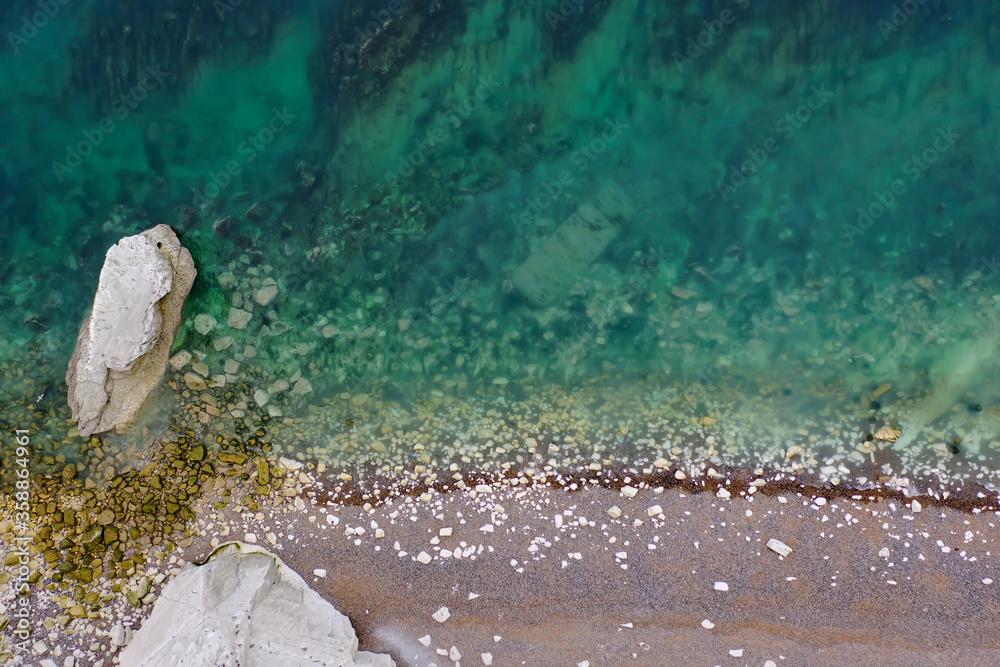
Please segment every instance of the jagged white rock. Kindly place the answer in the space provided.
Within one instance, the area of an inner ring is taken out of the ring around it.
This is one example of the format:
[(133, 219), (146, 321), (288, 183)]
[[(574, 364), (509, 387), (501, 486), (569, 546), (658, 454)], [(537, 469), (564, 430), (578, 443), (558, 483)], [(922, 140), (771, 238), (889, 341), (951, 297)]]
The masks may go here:
[(81, 328), (74, 354), (67, 369), (68, 401), (83, 436), (115, 429), (122, 432), (137, 415), (150, 391), (156, 386), (164, 374), (174, 333), (180, 324), (182, 307), (197, 274), (190, 252), (182, 246), (170, 226), (159, 225), (136, 236), (126, 237), (109, 249), (102, 269), (92, 311)]
[(122, 667), (364, 667), (395, 667), (394, 661), (387, 655), (358, 651), (358, 641), (349, 619), (324, 600), (276, 556), (259, 547), (242, 543), (229, 543), (217, 549), (205, 564), (187, 566), (164, 587), (149, 617), (118, 658)]

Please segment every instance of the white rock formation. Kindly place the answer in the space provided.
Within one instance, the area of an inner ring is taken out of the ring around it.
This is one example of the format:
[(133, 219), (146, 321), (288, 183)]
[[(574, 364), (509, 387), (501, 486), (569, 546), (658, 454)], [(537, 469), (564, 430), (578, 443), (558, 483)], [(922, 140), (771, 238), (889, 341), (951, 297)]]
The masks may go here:
[(359, 667), (394, 667), (395, 663), (386, 655), (357, 651), (358, 641), (349, 619), (324, 600), (276, 556), (259, 547), (242, 543), (231, 543), (220, 547), (204, 565), (189, 565), (165, 586), (149, 617), (118, 657), (121, 667)]
[(82, 326), (66, 376), (69, 403), (83, 436), (115, 429), (121, 432), (132, 422), (148, 395), (164, 375), (174, 333), (180, 324), (182, 307), (196, 276), (193, 259), (168, 226), (160, 225), (139, 235), (125, 238), (109, 249), (102, 269), (92, 311)]

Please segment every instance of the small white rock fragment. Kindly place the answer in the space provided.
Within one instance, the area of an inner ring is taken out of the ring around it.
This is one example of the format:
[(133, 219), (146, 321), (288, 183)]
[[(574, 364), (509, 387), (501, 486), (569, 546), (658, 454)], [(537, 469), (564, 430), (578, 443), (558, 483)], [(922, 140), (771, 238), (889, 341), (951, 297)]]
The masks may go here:
[(777, 667), (777, 665), (774, 661), (770, 660), (766, 660), (764, 664), (764, 667)]
[(731, 649), (730, 648), (729, 653), (732, 657), (742, 657), (743, 653), (743, 649)]
[(713, 587), (715, 591), (728, 591), (729, 589), (728, 583), (723, 581), (715, 582)]
[(444, 606), (439, 609), (439, 610), (432, 614), (432, 618), (438, 622), (443, 623), (449, 619), (451, 615), (448, 607)]
[(481, 596), (479, 594), (470, 592), (468, 595), (468, 600), (473, 600)]
[(453, 529), (450, 527), (444, 527), (439, 530), (439, 535), (443, 537), (448, 537), (452, 535)]
[(457, 648), (454, 644), (450, 649), (448, 656), (452, 661), (457, 662), (461, 660), (461, 654)]
[(890, 556), (890, 551), (888, 547), (884, 547), (878, 552), (878, 556), (884, 559), (888, 559)]
[(985, 585), (990, 585), (994, 583), (993, 579), (992, 579), (988, 577), (982, 579), (982, 583)]
[(915, 499), (911, 501), (911, 510), (913, 513), (917, 513), (921, 512), (922, 508), (921, 503)]
[(620, 518), (622, 515), (622, 510), (617, 506), (613, 506), (606, 511), (612, 518)]
[(638, 491), (635, 487), (629, 486), (627, 485), (622, 487), (621, 492), (625, 497), (633, 498), (637, 495)]
[(475, 491), (480, 494), (487, 494), (492, 492), (492, 488), (488, 485), (482, 484), (476, 484)]
[(826, 505), (827, 501), (827, 499), (823, 497), (818, 497), (813, 500), (813, 502), (818, 506), (822, 506)]
[(708, 619), (704, 619), (701, 623), (702, 627), (709, 630), (714, 628), (715, 624)]
[(251, 532), (245, 534), (244, 539), (245, 542), (253, 543), (257, 543), (257, 538), (255, 534)]
[(716, 494), (717, 498), (723, 498), (723, 499), (731, 497), (731, 493), (724, 487), (720, 487)]
[(428, 564), (432, 561), (432, 557), (425, 551), (421, 551), (416, 557), (418, 561), (424, 564)]
[(674, 478), (678, 480), (685, 480), (687, 477), (685, 473), (681, 470), (677, 470), (674, 474)]
[(430, 635), (426, 635), (418, 639), (418, 643), (419, 642), (426, 647), (430, 647), (429, 646), (432, 640), (431, 639)]
[(483, 663), (486, 667), (490, 667), (493, 662), (493, 657), (491, 653), (487, 652), (481, 654), (481, 658)]
[(320, 568), (316, 568), (318, 569), (314, 569), (313, 574), (318, 577), (321, 578), (325, 578), (327, 574), (327, 570)]
[(771, 538), (766, 544), (767, 548), (784, 557), (786, 557), (793, 551), (790, 547), (777, 539)]
[(647, 515), (650, 517), (654, 517), (662, 515), (663, 511), (661, 506), (657, 504), (652, 506), (647, 509)]

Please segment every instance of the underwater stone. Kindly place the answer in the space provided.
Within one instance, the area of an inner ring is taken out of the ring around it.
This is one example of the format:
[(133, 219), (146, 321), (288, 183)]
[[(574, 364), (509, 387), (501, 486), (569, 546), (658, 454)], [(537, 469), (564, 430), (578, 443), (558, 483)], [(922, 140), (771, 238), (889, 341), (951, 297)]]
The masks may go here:
[(207, 334), (214, 329), (217, 324), (215, 318), (207, 314), (200, 314), (195, 317), (194, 324), (196, 331), (203, 335)]
[(634, 214), (635, 204), (619, 185), (609, 180), (604, 182), (597, 194), (578, 208), (575, 213), (562, 223), (544, 243), (523, 263), (513, 272), (512, 279), (514, 286), (538, 307), (551, 304), (569, 292), (578, 277), (605, 249)]
[(231, 307), (229, 312), (228, 321), (229, 326), (235, 329), (245, 329), (252, 316), (251, 312), (235, 307)]
[(81, 328), (76, 348), (67, 371), (68, 401), (83, 436), (113, 430), (123, 432), (136, 417), (151, 390), (158, 384), (165, 372), (174, 335), (180, 323), (182, 307), (197, 274), (190, 252), (182, 247), (174, 231), (166, 225), (159, 225), (136, 236), (126, 237), (109, 249), (102, 270), (92, 311)]
[[(164, 587), (149, 617), (119, 656), (122, 667), (172, 667), (176, 665), (337, 665), (345, 667), (393, 667), (396, 663), (387, 655), (358, 651), (358, 640), (349, 619), (324, 600), (276, 556), (261, 548), (241, 543), (231, 543), (220, 548), (202, 565), (189, 565)], [(244, 619), (241, 623), (233, 624), (235, 618)]]

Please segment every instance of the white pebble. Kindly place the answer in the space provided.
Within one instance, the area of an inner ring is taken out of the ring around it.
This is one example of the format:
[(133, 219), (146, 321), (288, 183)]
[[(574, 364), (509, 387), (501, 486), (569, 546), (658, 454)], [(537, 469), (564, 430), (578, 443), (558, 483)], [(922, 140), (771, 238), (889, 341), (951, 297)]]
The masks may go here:
[(622, 510), (617, 506), (613, 506), (606, 511), (612, 518), (620, 518), (622, 515)]
[(884, 559), (888, 559), (890, 556), (890, 551), (888, 547), (884, 547), (878, 552), (878, 556)]
[(827, 501), (827, 499), (822, 497), (816, 497), (813, 502), (818, 506), (822, 506), (826, 505)]
[(431, 642), (431, 638), (430, 635), (425, 635), (425, 636), (418, 639), (418, 643), (419, 642), (426, 647), (430, 647), (429, 646)]
[(730, 648), (729, 653), (732, 657), (742, 657), (743, 653), (743, 649), (731, 649)]
[(432, 557), (425, 551), (421, 551), (417, 556), (416, 559), (420, 562), (424, 564), (428, 564), (432, 561)]
[(493, 657), (491, 653), (487, 652), (481, 654), (481, 658), (483, 663), (486, 667), (490, 667), (493, 661)]
[(651, 506), (647, 510), (647, 515), (650, 517), (654, 517), (659, 516), (663, 514), (662, 508), (659, 504)]
[(728, 591), (729, 589), (728, 583), (723, 581), (718, 581), (714, 583), (714, 591)]
[(246, 533), (244, 537), (244, 541), (250, 543), (255, 543), (257, 542), (257, 538), (255, 534), (253, 533)]
[(714, 628), (715, 624), (709, 620), (708, 619), (704, 619), (701, 623), (702, 627), (709, 630)]
[(638, 491), (635, 487), (629, 486), (622, 486), (621, 492), (625, 497), (633, 498), (637, 495)]
[(324, 569), (318, 568), (313, 570), (313, 574), (318, 577), (323, 578), (325, 578), (328, 572)]
[(993, 579), (992, 579), (988, 577), (981, 580), (984, 585), (990, 585), (993, 583)]
[(450, 618), (450, 612), (447, 606), (442, 607), (431, 616), (438, 622), (443, 623)]
[(782, 556), (787, 557), (792, 551), (791, 547), (776, 539), (772, 538), (766, 543), (766, 547)]
[(723, 499), (731, 497), (731, 493), (724, 487), (720, 487), (716, 494), (717, 498), (723, 498)]
[(911, 501), (911, 511), (914, 513), (918, 513), (922, 511), (922, 506), (920, 502), (915, 499)]

